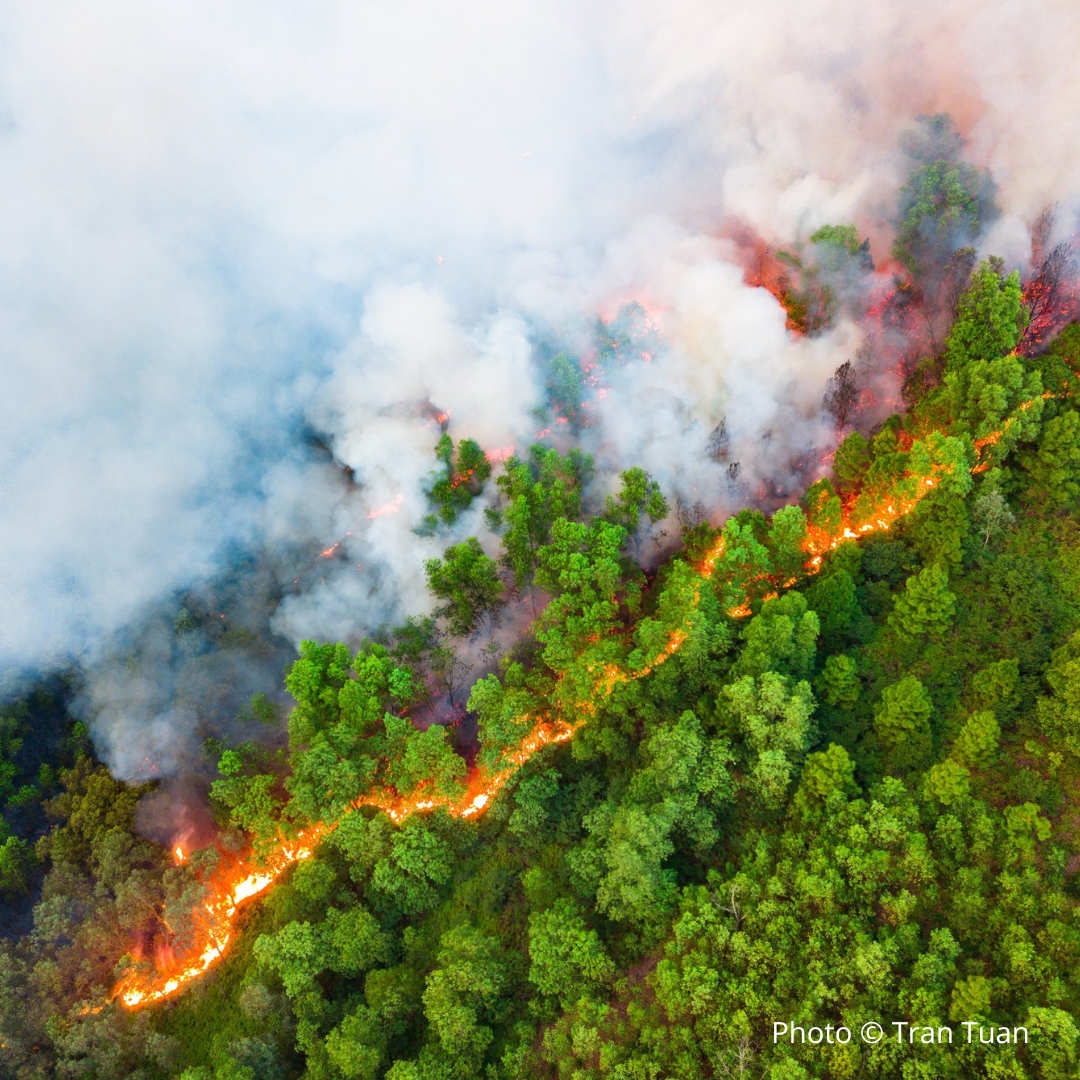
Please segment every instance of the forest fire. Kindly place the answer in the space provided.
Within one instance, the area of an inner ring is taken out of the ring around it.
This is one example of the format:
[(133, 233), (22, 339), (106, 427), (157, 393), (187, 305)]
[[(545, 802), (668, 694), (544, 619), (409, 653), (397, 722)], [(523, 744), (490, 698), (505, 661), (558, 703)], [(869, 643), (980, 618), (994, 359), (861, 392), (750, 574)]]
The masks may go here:
[(223, 956), (231, 937), (238, 906), (244, 901), (266, 890), (292, 864), (311, 856), (317, 844), (331, 828), (317, 825), (280, 846), (266, 867), (251, 871), (242, 861), (221, 879), (210, 883), (210, 896), (205, 902), (205, 940), (199, 953), (176, 971), (163, 978), (145, 979), (133, 973), (123, 978), (114, 989), (113, 995), (128, 1009), (162, 1000), (205, 972)]
[[(311, 856), (320, 841), (335, 829), (336, 823), (317, 823), (294, 839), (283, 841), (268, 862), (257, 866), (242, 860), (209, 884), (210, 897), (205, 904), (204, 942), (198, 954), (178, 970), (147, 975), (130, 973), (117, 984), (113, 996), (126, 1008), (135, 1008), (167, 998), (204, 973), (224, 955), (231, 938), (241, 903), (266, 891), (290, 866)], [(569, 741), (594, 710), (592, 702), (579, 703), (573, 720), (537, 717), (531, 731), (506, 758), (506, 767), (492, 774), (477, 768), (468, 779), (465, 794), (459, 797), (434, 791), (423, 785), (406, 798), (389, 791), (365, 796), (353, 806), (371, 806), (383, 811), (398, 825), (414, 814), (440, 809), (459, 819), (478, 818), (521, 767), (544, 748)], [(890, 496), (858, 525), (852, 522), (853, 502), (844, 507), (840, 526), (831, 533), (811, 526), (803, 546), (809, 558), (803, 569), (808, 576), (820, 571), (825, 555), (846, 541), (887, 530), (913, 510), (919, 501), (939, 483), (939, 476), (914, 477), (915, 487), (908, 497)], [(688, 638), (687, 630), (672, 631), (666, 644), (651, 662), (632, 672), (613, 664), (602, 665), (596, 679), (595, 692), (605, 698), (616, 686), (644, 677), (677, 652)], [(712, 578), (726, 551), (726, 542), (722, 533), (696, 567), (702, 581)], [(793, 577), (767, 579), (773, 587), (762, 600), (776, 597), (778, 589), (795, 583)], [(738, 618), (753, 614), (749, 599), (729, 610), (729, 615)], [(174, 851), (179, 862), (187, 858), (179, 845)], [(981, 446), (993, 444), (994, 438), (979, 441)], [(701, 595), (695, 591), (695, 608)]]

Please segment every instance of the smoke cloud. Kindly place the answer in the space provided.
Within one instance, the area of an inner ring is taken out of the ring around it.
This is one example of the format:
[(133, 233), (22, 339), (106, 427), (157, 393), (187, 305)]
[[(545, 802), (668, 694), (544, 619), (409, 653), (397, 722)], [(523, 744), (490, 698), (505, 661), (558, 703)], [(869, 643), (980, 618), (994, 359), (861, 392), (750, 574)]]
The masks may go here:
[[(768, 244), (796, 244), (824, 223), (854, 221), (884, 267), (891, 238), (891, 208), (903, 165), (896, 139), (918, 114), (950, 111), (969, 140), (968, 157), (992, 171), (1002, 213), (983, 245), (1019, 263), (1028, 257), (1030, 222), (1055, 200), (1071, 227), (1080, 191), (1079, 12), (1069, 0), (997, 3), (824, 0), (722, 8), (696, 0), (654, 4), (360, 4), (317, 0), (300, 12), (282, 3), (152, 5), (34, 0), (0, 12), (0, 326), (0, 668), (80, 660), (90, 674), (84, 702), (99, 749), (124, 777), (181, 769), (194, 753), (196, 720), (161, 687), (177, 685), (175, 645), (145, 646), (139, 678), (124, 676), (125, 626), (159, 623), (179, 592), (226, 573), (240, 551), (271, 550), (279, 580), (259, 617), (287, 639), (356, 636), (388, 619), (428, 608), (421, 561), (481, 527), (479, 505), (436, 541), (417, 536), (442, 413), (455, 438), (474, 437), (488, 450), (522, 449), (536, 436), (546, 348), (589, 353), (597, 312), (610, 317), (631, 299), (643, 303), (656, 347), (613, 372), (582, 439), (600, 466), (595, 498), (614, 487), (617, 470), (640, 463), (673, 494), (719, 517), (769, 482), (775, 492), (794, 486), (831, 435), (819, 407), (828, 375), (858, 349), (863, 332), (847, 317), (820, 338), (794, 339), (773, 296), (750, 285), (725, 225), (738, 221)], [(707, 453), (709, 435), (723, 417), (740, 482)], [(341, 546), (312, 573), (300, 571), (335, 541)]]

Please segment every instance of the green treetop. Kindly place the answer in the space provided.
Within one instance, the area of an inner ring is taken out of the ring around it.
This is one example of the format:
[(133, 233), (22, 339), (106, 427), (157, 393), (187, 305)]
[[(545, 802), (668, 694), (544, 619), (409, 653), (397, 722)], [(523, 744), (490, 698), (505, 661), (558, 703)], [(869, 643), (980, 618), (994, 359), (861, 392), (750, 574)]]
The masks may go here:
[(933, 708), (931, 700), (923, 685), (913, 676), (909, 675), (884, 689), (874, 717), (874, 728), (887, 748), (894, 748), (919, 736), (929, 736), (928, 722)]
[(462, 543), (447, 548), (442, 559), (432, 559), (424, 563), (429, 588), (433, 595), (444, 602), (436, 614), (445, 618), (451, 633), (457, 636), (466, 636), (474, 632), (478, 626), (486, 622), (490, 630), (494, 628), (494, 612), (502, 598), (503, 584), (499, 576), (497, 563), (486, 555), (475, 537), (471, 537)]
[(902, 637), (913, 638), (921, 636), (941, 636), (951, 624), (956, 608), (956, 598), (948, 588), (948, 574), (942, 566), (934, 564), (907, 579), (904, 593), (896, 599), (894, 609), (889, 619), (890, 624)]

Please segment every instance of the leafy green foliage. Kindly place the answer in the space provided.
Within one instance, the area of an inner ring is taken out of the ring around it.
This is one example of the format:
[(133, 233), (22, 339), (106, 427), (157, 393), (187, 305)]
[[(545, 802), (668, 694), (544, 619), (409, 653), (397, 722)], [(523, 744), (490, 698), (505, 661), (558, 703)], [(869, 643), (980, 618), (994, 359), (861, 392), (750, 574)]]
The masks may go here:
[(623, 472), (620, 477), (622, 486), (617, 496), (608, 496), (606, 500), (603, 515), (609, 522), (622, 528), (633, 541), (636, 555), (640, 553), (639, 535), (644, 518), (654, 525), (665, 518), (669, 512), (669, 507), (657, 483), (643, 469), (635, 468)]
[(529, 931), (530, 980), (542, 994), (558, 997), (566, 1006), (573, 1004), (581, 995), (596, 991), (614, 976), (615, 969), (595, 931), (588, 928), (581, 907), (571, 899), (563, 897), (550, 908), (530, 916)]
[(922, 636), (940, 636), (949, 628), (955, 612), (956, 604), (955, 596), (948, 590), (948, 574), (939, 564), (932, 564), (907, 580), (904, 593), (897, 597), (893, 613), (890, 617), (890, 625), (901, 635), (911, 638)]
[(503, 474), (496, 480), (501, 502), (489, 515), (489, 524), (502, 532), (503, 546), (502, 562), (512, 571), (515, 586), (520, 588), (530, 583), (534, 573), (540, 548), (547, 543), (555, 520), (577, 521), (581, 513), (581, 487), (591, 471), (591, 460), (576, 450), (563, 457), (554, 450), (535, 445), (530, 448), (527, 461), (513, 456), (506, 461)]
[(434, 559), (425, 561), (425, 572), (429, 589), (435, 597), (444, 602), (437, 614), (446, 620), (452, 635), (468, 636), (485, 623), (492, 629), (495, 610), (502, 597), (503, 587), (495, 561), (486, 555), (475, 536), (461, 543), (447, 548), (442, 559)]
[(1020, 455), (1020, 462), (1031, 478), (1031, 494), (1037, 498), (1042, 498), (1057, 508), (1075, 504), (1080, 493), (1080, 414), (1074, 410), (1068, 410), (1057, 415), (1046, 424), (1035, 447)]
[(927, 772), (925, 785), (928, 795), (936, 799), (946, 806), (950, 806), (969, 792), (969, 773), (965, 767), (952, 758), (947, 758), (936, 764)]
[(1001, 734), (1000, 727), (993, 712), (989, 710), (982, 710), (971, 715), (965, 722), (954, 743), (952, 757), (961, 764), (969, 768), (985, 768), (992, 763), (997, 751)]
[(905, 742), (928, 738), (929, 732), (928, 722), (933, 708), (932, 702), (923, 685), (915, 678), (910, 675), (885, 688), (875, 713), (874, 722), (875, 729), (887, 747), (894, 748)]
[(899, 218), (893, 256), (915, 274), (930, 278), (940, 275), (952, 253), (977, 237), (991, 209), (989, 179), (975, 168), (958, 159), (963, 142), (949, 117), (940, 115), (920, 118), (919, 128), (907, 135), (903, 145), (912, 163), (912, 171), (899, 192)]
[(477, 442), (471, 439), (461, 439), (455, 446), (450, 436), (444, 432), (435, 449), (435, 455), (442, 465), (442, 471), (436, 475), (427, 494), (436, 510), (425, 518), (420, 531), (427, 535), (434, 534), (440, 523), (453, 524), (481, 491), (492, 472), (491, 463)]

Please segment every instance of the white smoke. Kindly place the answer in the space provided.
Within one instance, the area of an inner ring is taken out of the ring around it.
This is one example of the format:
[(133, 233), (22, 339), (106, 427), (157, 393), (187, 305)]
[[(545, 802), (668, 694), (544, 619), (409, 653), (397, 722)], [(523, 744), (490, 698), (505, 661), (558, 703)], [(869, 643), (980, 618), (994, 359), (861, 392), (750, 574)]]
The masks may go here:
[[(744, 283), (719, 226), (738, 217), (769, 243), (793, 244), (824, 223), (853, 220), (887, 260), (892, 202), (902, 166), (896, 139), (918, 114), (950, 110), (968, 136), (970, 157), (992, 170), (1004, 212), (991, 239), (1010, 259), (1023, 259), (1027, 225), (1046, 203), (1061, 201), (1070, 220), (1080, 191), (1080, 77), (1074, 63), (1080, 14), (1069, 0), (1000, 3), (825, 0), (721, 8), (698, 0), (648, 4), (316, 3), (146, 5), (135, 0), (33, 0), (0, 10), (0, 326), (0, 666), (45, 664), (74, 655), (92, 665), (115, 632), (180, 588), (219, 573), (237, 545), (342, 543), (347, 556), (281, 608), (276, 625), (289, 636), (348, 636), (426, 604), (421, 560), (479, 525), (479, 508), (437, 543), (416, 537), (438, 432), (430, 410), (449, 411), (452, 435), (523, 450), (535, 433), (541, 343), (587, 349), (593, 318), (639, 298), (654, 316), (663, 347), (615, 375), (585, 435), (609, 488), (618, 469), (642, 463), (673, 493), (701, 498), (715, 514), (734, 498), (703, 450), (711, 428), (724, 415), (747, 482), (785, 475), (792, 460), (827, 437), (817, 413), (826, 377), (857, 348), (859, 332), (847, 322), (815, 341), (791, 339), (777, 301)], [(109, 734), (115, 709), (98, 709), (99, 744), (126, 775), (178, 725), (159, 722), (164, 705), (131, 706), (122, 741)], [(296, 441), (304, 423), (320, 432), (356, 483)]]

